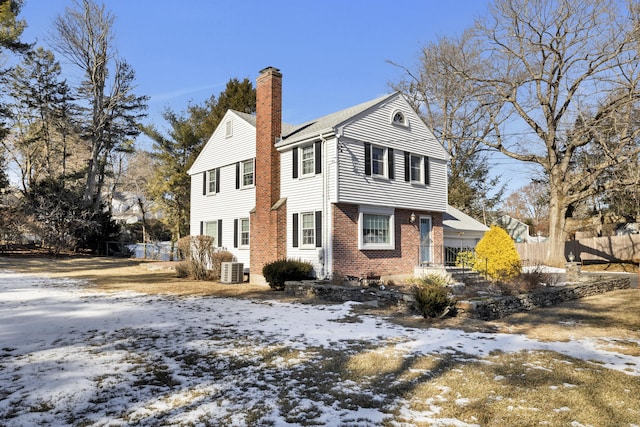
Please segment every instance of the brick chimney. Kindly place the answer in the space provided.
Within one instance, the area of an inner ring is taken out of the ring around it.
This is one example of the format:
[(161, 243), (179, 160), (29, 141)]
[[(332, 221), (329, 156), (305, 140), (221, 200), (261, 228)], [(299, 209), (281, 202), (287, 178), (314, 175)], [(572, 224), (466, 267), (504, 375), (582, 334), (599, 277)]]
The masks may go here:
[(251, 281), (255, 283), (263, 282), (262, 267), (267, 263), (286, 256), (286, 206), (280, 199), (280, 153), (275, 149), (275, 144), (281, 136), (282, 114), (282, 75), (279, 70), (273, 67), (268, 67), (261, 70), (256, 82), (256, 148), (255, 171), (255, 192), (256, 196), (255, 209), (251, 216), (250, 223), (250, 241), (251, 259), (250, 263)]

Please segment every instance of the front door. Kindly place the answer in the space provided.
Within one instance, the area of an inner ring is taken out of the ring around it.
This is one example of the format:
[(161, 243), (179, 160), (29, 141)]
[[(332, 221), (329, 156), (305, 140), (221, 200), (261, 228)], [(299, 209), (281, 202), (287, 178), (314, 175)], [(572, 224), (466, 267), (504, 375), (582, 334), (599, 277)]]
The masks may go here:
[(432, 247), (431, 233), (432, 225), (430, 217), (420, 217), (420, 261), (421, 265), (431, 263), (431, 245)]

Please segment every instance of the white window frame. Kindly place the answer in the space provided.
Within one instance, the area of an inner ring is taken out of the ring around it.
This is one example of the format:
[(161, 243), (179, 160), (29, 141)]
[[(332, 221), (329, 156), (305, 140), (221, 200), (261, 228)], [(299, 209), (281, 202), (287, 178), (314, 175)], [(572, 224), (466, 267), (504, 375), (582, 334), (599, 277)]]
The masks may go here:
[[(304, 212), (300, 213), (299, 232), (300, 233), (299, 237), (300, 247), (303, 248), (316, 248), (316, 241), (315, 216), (315, 212)], [(310, 227), (305, 227), (305, 223), (304, 221), (305, 217), (310, 217), (311, 219)], [(306, 242), (305, 237), (310, 238), (310, 241)], [(305, 236), (305, 230), (308, 234)]]
[[(215, 246), (219, 246), (218, 243), (218, 222), (217, 220), (215, 221), (205, 221), (204, 224), (204, 235), (212, 237), (214, 239), (213, 244)], [(210, 225), (212, 228), (212, 232), (211, 234), (209, 229)]]
[[(371, 162), (371, 176), (376, 177), (387, 178), (388, 166), (388, 148), (386, 147), (376, 145), (372, 144), (370, 148), (371, 150), (370, 156)], [(382, 150), (382, 160), (374, 160), (374, 150)], [(375, 170), (374, 164), (380, 164), (382, 169), (382, 173), (376, 173)]]
[[(255, 184), (255, 160), (251, 159), (246, 161), (240, 162), (240, 188), (244, 188), (253, 187)], [(245, 179), (248, 175), (245, 170), (245, 165), (251, 164), (251, 183), (245, 183)]]
[(228, 119), (225, 123), (225, 138), (229, 138), (233, 136), (233, 121), (232, 119)]
[[(238, 247), (245, 249), (250, 247), (250, 223), (249, 218), (239, 218), (238, 231)], [(244, 229), (246, 224), (246, 230)]]
[[(395, 212), (394, 208), (384, 207), (362, 206), (359, 208), (358, 229), (358, 246), (359, 250), (395, 250)], [(366, 215), (379, 215), (388, 217), (388, 231), (389, 241), (384, 243), (373, 243), (367, 242), (364, 233), (364, 223)]]
[[(217, 193), (216, 189), (217, 185), (216, 178), (217, 180), (217, 170), (215, 169), (211, 169), (206, 172), (207, 174), (207, 190), (206, 194), (208, 195), (215, 194)], [(212, 185), (213, 183), (213, 190), (211, 189)]]
[[(409, 154), (409, 166), (410, 170), (409, 172), (410, 182), (415, 183), (424, 183), (424, 156), (414, 155), (416, 154)], [(417, 179), (414, 179), (414, 168), (413, 163), (417, 158), (418, 164)]]
[[(311, 144), (306, 146), (300, 147), (300, 166), (301, 176), (310, 176), (315, 175), (315, 144)], [(305, 171), (305, 163), (311, 166), (309, 171)], [(309, 154), (309, 148), (311, 156), (306, 158), (305, 157), (305, 151)]]

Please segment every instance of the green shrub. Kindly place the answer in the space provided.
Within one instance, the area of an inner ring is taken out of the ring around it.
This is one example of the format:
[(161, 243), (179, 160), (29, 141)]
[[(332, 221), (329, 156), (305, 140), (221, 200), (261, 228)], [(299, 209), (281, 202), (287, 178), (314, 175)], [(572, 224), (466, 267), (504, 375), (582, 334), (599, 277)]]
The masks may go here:
[(473, 251), (464, 250), (457, 253), (455, 263), (456, 267), (468, 268), (472, 268), (475, 263), (475, 255)]
[(422, 282), (415, 285), (413, 289), (413, 296), (414, 294), (416, 308), (424, 318), (438, 318), (450, 313), (456, 302), (449, 297), (447, 289), (439, 280), (432, 281), (426, 277), (420, 281)]
[(436, 285), (441, 287), (445, 287), (449, 282), (447, 276), (438, 274), (430, 274), (417, 277), (408, 278), (407, 282), (415, 286), (419, 286)]
[(476, 254), (474, 269), (484, 273), (491, 279), (495, 281), (507, 281), (517, 276), (521, 270), (521, 260), (513, 241), (506, 231), (497, 226), (491, 226), (490, 230), (486, 232), (475, 248)]
[(314, 266), (309, 262), (297, 260), (283, 259), (266, 264), (263, 268), (262, 272), (265, 279), (269, 284), (270, 287), (275, 290), (284, 290), (285, 281), (298, 280), (309, 278)]

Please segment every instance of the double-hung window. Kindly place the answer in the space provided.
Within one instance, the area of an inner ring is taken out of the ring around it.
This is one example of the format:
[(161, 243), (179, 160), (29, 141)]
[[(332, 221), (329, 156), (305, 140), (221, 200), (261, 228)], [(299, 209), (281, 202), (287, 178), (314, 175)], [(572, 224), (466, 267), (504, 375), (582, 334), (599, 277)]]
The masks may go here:
[(206, 195), (218, 193), (220, 190), (220, 168), (215, 168), (217, 169), (212, 169), (205, 172), (204, 173), (203, 191), (203, 195)]
[(423, 182), (422, 166), (423, 160), (422, 156), (418, 156), (411, 154), (410, 157), (410, 178), (411, 182)]
[(248, 161), (242, 162), (242, 186), (245, 187), (254, 185), (254, 163), (253, 159)]
[(221, 238), (222, 240), (222, 220), (218, 220), (216, 221), (205, 221), (200, 222), (200, 234), (212, 237), (213, 241), (213, 245), (217, 247), (221, 247), (222, 245)]
[(430, 185), (429, 157), (414, 154), (409, 152), (404, 152), (405, 176), (405, 181), (407, 182)]
[(313, 212), (293, 213), (292, 220), (292, 226), (293, 230), (292, 239), (292, 247), (299, 248), (307, 249), (321, 247), (322, 245), (322, 210)]
[(250, 226), (249, 219), (247, 218), (244, 218), (240, 219), (240, 247), (248, 247), (250, 244)]
[(394, 212), (393, 208), (370, 207), (361, 207), (359, 214), (359, 249), (395, 249), (394, 224)]
[(311, 246), (315, 247), (315, 215), (314, 211), (309, 213), (301, 213), (302, 222), (301, 220), (302, 225), (301, 228), (302, 246)]
[(244, 161), (236, 163), (236, 189), (248, 187), (255, 185), (255, 176), (254, 172), (255, 168), (255, 164), (254, 159)]
[(310, 145), (301, 148), (301, 155), (302, 175), (308, 175), (315, 174), (315, 162), (314, 145)]
[(365, 175), (383, 178), (394, 179), (394, 153), (392, 148), (375, 145), (368, 143), (364, 143), (365, 157)]

